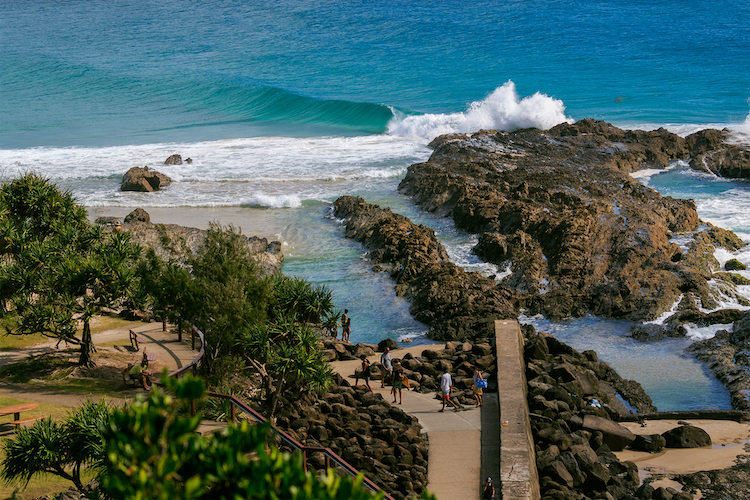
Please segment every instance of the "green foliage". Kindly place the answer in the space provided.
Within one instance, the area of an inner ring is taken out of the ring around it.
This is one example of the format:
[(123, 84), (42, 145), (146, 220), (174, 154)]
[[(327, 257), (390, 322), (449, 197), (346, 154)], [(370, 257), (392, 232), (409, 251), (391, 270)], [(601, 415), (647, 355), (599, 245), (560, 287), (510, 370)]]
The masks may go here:
[(4, 443), (5, 453), (0, 474), (7, 483), (19, 483), (24, 486), (36, 475), (52, 474), (71, 481), (79, 490), (83, 487), (81, 476), (84, 466), (96, 469), (100, 467), (103, 457), (104, 444), (100, 429), (109, 417), (110, 407), (106, 402), (95, 403), (88, 401), (61, 423), (56, 422), (49, 418), (38, 421), (31, 427), (20, 427), (15, 436), (7, 439)]
[(262, 276), (248, 247), (246, 237), (231, 225), (225, 228), (212, 223), (207, 233), (206, 239), (198, 254), (188, 262), (193, 270), (186, 295), (184, 317), (193, 319), (194, 324), (203, 331), (206, 337), (206, 354), (204, 358), (204, 367), (209, 374), (214, 362), (220, 355), (230, 351), (234, 344), (238, 328), (244, 325), (262, 324), (266, 321), (268, 306), (272, 292), (269, 279)]
[(0, 249), (6, 256), (0, 260), (0, 302), (8, 333), (20, 335), (39, 333), (52, 337), (72, 337), (76, 324), (75, 318), (79, 318), (84, 324), (81, 346), (81, 364), (91, 364), (89, 354), (94, 351), (90, 336), (90, 321), (103, 307), (114, 308), (129, 300), (137, 286), (135, 264), (140, 256), (140, 247), (132, 242), (129, 234), (120, 232), (105, 235), (101, 227), (92, 225), (87, 221), (85, 209), (77, 205), (70, 193), (61, 191), (47, 180), (32, 173), (5, 184), (0, 188)]
[[(334, 499), (379, 499), (384, 495), (369, 492), (361, 485), (361, 478), (339, 477), (331, 470), (322, 479), (304, 471), (301, 453), (290, 454), (280, 451), (272, 442), (273, 435), (268, 424), (252, 426), (245, 421), (238, 425), (230, 425), (223, 431), (208, 437), (195, 433), (200, 418), (180, 415), (178, 400), (158, 389), (154, 389), (147, 398), (114, 413), (103, 433), (107, 446), (105, 465), (100, 480), (101, 490), (108, 498), (129, 500), (192, 499), (283, 499), (313, 500)], [(162, 376), (162, 382), (168, 391), (189, 399), (197, 398), (202, 391), (201, 381), (189, 378), (179, 381)]]
[(328, 389), (332, 379), (332, 369), (324, 359), (315, 332), (306, 324), (298, 323), (287, 317), (280, 317), (277, 322), (252, 327), (242, 330), (236, 344), (246, 355), (248, 360), (263, 378), (265, 383), (267, 396), (272, 396), (270, 414), (271, 418), (275, 413), (279, 397), (285, 395), (293, 398), (301, 394), (300, 388), (304, 387), (306, 391)]
[(275, 278), (274, 287), (275, 309), (280, 313), (293, 318), (297, 321), (318, 324), (322, 324), (325, 318), (331, 314), (334, 308), (332, 291), (323, 285), (314, 285), (308, 281), (301, 278), (280, 275)]

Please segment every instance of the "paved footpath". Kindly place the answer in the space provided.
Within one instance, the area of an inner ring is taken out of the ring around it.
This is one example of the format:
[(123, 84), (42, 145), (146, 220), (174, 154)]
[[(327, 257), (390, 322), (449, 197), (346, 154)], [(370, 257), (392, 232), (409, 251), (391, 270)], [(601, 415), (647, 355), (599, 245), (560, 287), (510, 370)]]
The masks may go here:
[[(113, 348), (118, 351), (131, 354), (133, 363), (140, 361), (144, 348), (151, 354), (156, 354), (156, 360), (151, 367), (155, 372), (165, 368), (172, 371), (188, 364), (195, 358), (197, 351), (191, 351), (189, 331), (183, 331), (183, 342), (179, 342), (175, 328), (168, 324), (168, 332), (163, 332), (161, 322), (145, 323), (134, 322), (130, 325), (92, 335), (94, 344), (103, 352), (102, 344), (117, 342)], [(0, 388), (0, 395), (76, 408), (87, 399), (87, 395), (71, 394), (47, 391), (43, 386), (37, 387), (21, 384), (4, 383)], [(15, 351), (0, 352), (0, 367), (26, 357), (55, 351), (56, 339), (52, 341)], [(106, 398), (116, 404), (127, 401), (140, 392), (145, 392), (141, 389), (131, 389)], [(141, 344), (138, 352), (130, 350), (129, 329), (148, 341)], [(79, 352), (76, 345), (76, 350), (69, 350), (72, 361), (78, 360)]]
[[(435, 398), (435, 393), (424, 394), (412, 391), (403, 390), (403, 404), (395, 405), (417, 418), (427, 436), (429, 445), (427, 489), (440, 500), (465, 500), (481, 498), (481, 486), (486, 477), (492, 477), (497, 482), (499, 467), (499, 437), (498, 424), (499, 420), (496, 394), (486, 394), (481, 409), (473, 405), (465, 406), (465, 411), (455, 412), (450, 405), (441, 413), (441, 401)], [(332, 362), (333, 369), (353, 384), (355, 370), (361, 366), (361, 360)], [(426, 349), (441, 350), (445, 345), (420, 345), (391, 351), (393, 359), (401, 358), (408, 352), (418, 357)], [(389, 385), (381, 389), (379, 380), (372, 380), (370, 384), (374, 392), (381, 394), (389, 402), (393, 401)], [(368, 358), (371, 363), (380, 362), (380, 352)], [(489, 431), (482, 432), (483, 427)]]

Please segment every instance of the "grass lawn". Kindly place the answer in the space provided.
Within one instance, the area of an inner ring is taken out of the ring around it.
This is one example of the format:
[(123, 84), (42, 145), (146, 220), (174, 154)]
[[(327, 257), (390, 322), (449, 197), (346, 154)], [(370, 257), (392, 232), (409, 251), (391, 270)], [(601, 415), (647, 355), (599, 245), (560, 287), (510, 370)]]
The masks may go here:
[[(49, 342), (55, 340), (40, 334), (18, 335), (9, 335), (5, 334), (4, 324), (0, 322), (0, 351), (11, 351)], [(143, 322), (124, 319), (118, 316), (102, 315), (93, 319), (91, 323), (91, 332), (94, 334), (131, 325), (137, 326)], [(82, 326), (79, 324), (78, 336), (80, 337)]]

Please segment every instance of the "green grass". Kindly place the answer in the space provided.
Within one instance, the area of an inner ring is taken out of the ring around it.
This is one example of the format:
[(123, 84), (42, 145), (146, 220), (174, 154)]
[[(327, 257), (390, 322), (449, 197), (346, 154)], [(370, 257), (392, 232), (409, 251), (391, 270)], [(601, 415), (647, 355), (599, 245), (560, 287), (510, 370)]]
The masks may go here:
[[(46, 343), (55, 340), (41, 334), (17, 335), (6, 335), (4, 326), (8, 319), (0, 320), (0, 351), (12, 351), (34, 346), (35, 344)], [(124, 319), (118, 316), (103, 315), (95, 317), (91, 324), (91, 332), (94, 334), (131, 325), (136, 326), (142, 324), (141, 322)], [(77, 333), (80, 338), (81, 329)]]
[(0, 369), (0, 378), (6, 379), (15, 383), (28, 383), (31, 379), (56, 380), (66, 377), (72, 372), (75, 367), (66, 359), (51, 355), (41, 355), (32, 357), (25, 358), (15, 363), (10, 364)]

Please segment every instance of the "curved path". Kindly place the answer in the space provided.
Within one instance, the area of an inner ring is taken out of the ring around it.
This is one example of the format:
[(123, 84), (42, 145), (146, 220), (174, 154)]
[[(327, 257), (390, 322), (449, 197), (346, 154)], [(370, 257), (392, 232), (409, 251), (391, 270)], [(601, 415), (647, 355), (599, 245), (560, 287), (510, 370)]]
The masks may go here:
[[(191, 349), (189, 333), (184, 333), (182, 342), (177, 341), (176, 329), (168, 328), (167, 332), (162, 331), (162, 323), (158, 322), (149, 323), (133, 322), (132, 324), (92, 335), (93, 341), (100, 351), (104, 350), (103, 344), (117, 342), (108, 348), (132, 355), (131, 363), (140, 361), (144, 348), (151, 354), (156, 354), (156, 360), (152, 365), (154, 373), (166, 367), (171, 371), (190, 363), (197, 355)], [(3, 383), (0, 387), (0, 395), (69, 407), (77, 407), (92, 395), (83, 394), (70, 394), (48, 389), (44, 385)], [(0, 367), (26, 357), (55, 351), (56, 340), (13, 351), (0, 352)], [(121, 403), (129, 400), (144, 389), (128, 389), (106, 398), (110, 402)], [(129, 329), (148, 341), (141, 344), (138, 353), (130, 348)], [(72, 362), (76, 362), (79, 356), (78, 348), (63, 350), (69, 353)]]

